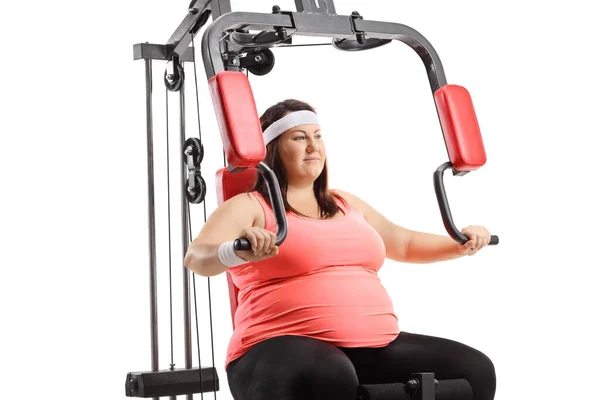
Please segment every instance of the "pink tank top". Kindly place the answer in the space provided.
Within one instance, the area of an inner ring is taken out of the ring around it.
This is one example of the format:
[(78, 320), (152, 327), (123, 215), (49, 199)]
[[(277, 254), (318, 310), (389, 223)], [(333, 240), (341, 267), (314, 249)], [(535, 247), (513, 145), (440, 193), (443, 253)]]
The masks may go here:
[[(334, 199), (345, 214), (342, 218), (330, 220), (318, 220), (287, 213), (288, 231), (286, 239), (280, 246), (278, 255), (262, 261), (240, 265), (229, 269), (234, 284), (239, 288), (237, 309), (234, 318), (235, 328), (228, 347), (225, 368), (232, 361), (241, 356), (254, 345), (268, 338), (285, 335), (305, 336), (321, 340), (340, 347), (385, 347), (400, 333), (392, 302), (377, 274), (385, 259), (385, 246), (380, 236), (365, 220), (361, 211), (342, 201)], [(265, 213), (265, 229), (276, 233), (277, 229), (273, 212), (258, 192), (250, 192), (258, 199)]]

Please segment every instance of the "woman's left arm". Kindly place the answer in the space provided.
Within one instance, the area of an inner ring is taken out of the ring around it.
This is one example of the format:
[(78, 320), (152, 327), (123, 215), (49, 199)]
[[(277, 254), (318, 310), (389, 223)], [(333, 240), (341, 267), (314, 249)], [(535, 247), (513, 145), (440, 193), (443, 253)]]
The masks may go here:
[(416, 263), (430, 263), (454, 259), (466, 255), (473, 255), (490, 243), (491, 234), (482, 226), (469, 226), (460, 231), (471, 239), (462, 246), (451, 238), (446, 236), (409, 230), (393, 223), (363, 200), (347, 192), (335, 190), (341, 195), (354, 207), (362, 210), (365, 219), (380, 235), (386, 247), (386, 257), (399, 262)]

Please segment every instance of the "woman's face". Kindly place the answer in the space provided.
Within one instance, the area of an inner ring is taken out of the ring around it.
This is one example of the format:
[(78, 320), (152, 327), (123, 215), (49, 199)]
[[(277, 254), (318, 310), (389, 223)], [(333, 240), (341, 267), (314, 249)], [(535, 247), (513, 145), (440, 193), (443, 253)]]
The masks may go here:
[(322, 138), (319, 124), (307, 124), (294, 127), (283, 133), (279, 138), (279, 155), (284, 167), (289, 184), (312, 184), (321, 173), (323, 169), (326, 157), (325, 147)]

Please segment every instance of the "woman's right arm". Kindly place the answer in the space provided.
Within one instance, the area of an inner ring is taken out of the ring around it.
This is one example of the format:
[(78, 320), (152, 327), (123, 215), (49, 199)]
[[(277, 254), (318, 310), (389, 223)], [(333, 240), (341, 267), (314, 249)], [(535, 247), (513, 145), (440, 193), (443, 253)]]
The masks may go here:
[(243, 230), (248, 227), (252, 227), (256, 218), (253, 205), (253, 201), (247, 193), (241, 193), (229, 199), (221, 204), (210, 216), (202, 228), (198, 236), (191, 242), (184, 259), (184, 265), (193, 272), (202, 276), (215, 276), (225, 271), (228, 267), (220, 262), (218, 255), (218, 251), (219, 247), (223, 242), (232, 241), (238, 238)]
[(230, 267), (223, 264), (219, 258), (219, 247), (225, 242), (230, 242), (241, 237), (247, 237), (252, 246), (252, 250), (236, 251), (234, 252), (245, 261), (251, 262), (271, 257), (277, 254), (278, 250), (275, 245), (276, 235), (260, 227), (255, 226), (262, 209), (256, 200), (246, 193), (241, 193), (224, 202), (209, 217), (198, 235), (189, 246), (184, 259), (184, 265), (193, 272), (199, 275), (208, 277), (219, 275)]

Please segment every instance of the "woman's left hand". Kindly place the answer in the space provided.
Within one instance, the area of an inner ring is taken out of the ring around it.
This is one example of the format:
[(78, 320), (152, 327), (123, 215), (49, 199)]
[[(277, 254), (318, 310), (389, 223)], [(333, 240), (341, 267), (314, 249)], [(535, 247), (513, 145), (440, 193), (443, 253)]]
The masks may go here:
[(491, 236), (487, 229), (481, 226), (469, 226), (460, 231), (470, 239), (466, 243), (462, 245), (458, 243), (459, 252), (464, 255), (473, 255), (481, 249), (489, 244)]

